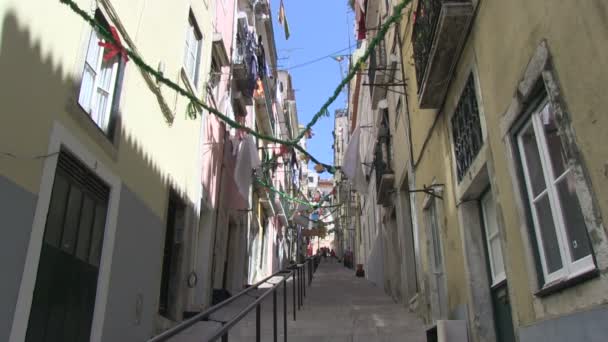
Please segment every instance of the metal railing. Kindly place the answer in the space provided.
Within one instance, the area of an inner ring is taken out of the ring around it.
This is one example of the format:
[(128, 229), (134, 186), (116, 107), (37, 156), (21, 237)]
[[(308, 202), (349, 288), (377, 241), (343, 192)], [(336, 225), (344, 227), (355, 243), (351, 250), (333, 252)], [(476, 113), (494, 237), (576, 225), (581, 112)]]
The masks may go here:
[[(246, 295), (251, 291), (260, 289), (260, 285), (271, 283), (271, 287), (235, 315), (228, 321), (222, 322), (222, 326), (204, 341), (216, 341), (221, 338), (221, 342), (227, 342), (229, 337), (230, 330), (246, 316), (250, 312), (255, 309), (256, 315), (256, 342), (261, 341), (261, 313), (262, 303), (268, 296), (272, 295), (273, 299), (273, 341), (278, 342), (277, 294), (282, 284), (283, 290), (283, 323), (284, 341), (287, 341), (287, 281), (291, 276), (293, 288), (292, 294), (293, 306), (293, 320), (296, 321), (296, 313), (303, 306), (306, 293), (306, 286), (311, 284), (316, 266), (314, 258), (307, 258), (303, 263), (291, 265), (288, 269), (277, 272), (233, 296), (182, 322), (170, 329), (148, 340), (148, 342), (156, 342), (169, 341), (170, 338), (190, 328), (198, 322), (211, 321), (210, 316), (214, 313), (224, 308), (236, 300)], [(282, 277), (281, 281), (274, 283), (269, 281), (277, 277)]]
[(421, 86), (427, 66), (429, 56), (432, 46), (436, 26), (444, 3), (462, 1), (468, 0), (420, 0), (416, 11), (413, 32), (413, 45), (414, 59), (417, 78), (418, 88), (421, 89)]

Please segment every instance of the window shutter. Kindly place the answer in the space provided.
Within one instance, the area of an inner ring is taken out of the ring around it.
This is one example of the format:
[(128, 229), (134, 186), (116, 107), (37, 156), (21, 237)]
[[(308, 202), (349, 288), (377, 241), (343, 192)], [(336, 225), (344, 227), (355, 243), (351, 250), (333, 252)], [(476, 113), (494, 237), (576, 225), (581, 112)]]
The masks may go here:
[(99, 177), (89, 170), (78, 160), (70, 153), (63, 150), (59, 155), (57, 168), (68, 176), (69, 176), (72, 182), (77, 184), (85, 191), (102, 202), (107, 202), (109, 197), (109, 187)]

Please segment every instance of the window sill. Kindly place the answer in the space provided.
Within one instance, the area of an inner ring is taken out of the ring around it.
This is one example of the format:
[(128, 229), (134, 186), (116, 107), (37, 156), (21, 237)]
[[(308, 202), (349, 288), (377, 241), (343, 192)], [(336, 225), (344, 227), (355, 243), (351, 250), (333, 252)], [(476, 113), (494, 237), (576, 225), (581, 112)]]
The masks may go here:
[(540, 289), (534, 293), (535, 296), (540, 297), (545, 297), (577, 285), (591, 279), (599, 276), (600, 274), (599, 270), (596, 267), (585, 272), (570, 278), (562, 278), (546, 284)]

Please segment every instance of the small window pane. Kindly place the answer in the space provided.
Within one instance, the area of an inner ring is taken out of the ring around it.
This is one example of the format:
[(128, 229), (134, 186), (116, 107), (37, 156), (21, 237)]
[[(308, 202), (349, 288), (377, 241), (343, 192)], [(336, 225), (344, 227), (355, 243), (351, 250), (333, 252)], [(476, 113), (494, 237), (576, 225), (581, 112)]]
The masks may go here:
[(94, 30), (92, 30), (88, 45), (87, 52), (86, 61), (91, 67), (96, 68), (99, 60), (101, 46), (98, 44), (100, 40), (98, 33)]
[(520, 136), (528, 171), (529, 181), (533, 191), (534, 196), (536, 196), (546, 188), (539, 151), (536, 140), (536, 136), (532, 124), (529, 124)]
[(88, 261), (88, 255), (90, 244), (91, 231), (93, 223), (95, 208), (95, 204), (93, 200), (89, 197), (85, 195), (84, 201), (82, 207), (81, 217), (79, 225), (78, 234), (78, 242), (76, 248), (76, 256), (80, 259), (84, 261)]
[(83, 73), (78, 103), (82, 106), (85, 111), (90, 112), (91, 108), (91, 100), (95, 79), (95, 71), (86, 63)]
[(83, 195), (81, 189), (72, 185), (70, 190), (65, 218), (64, 230), (62, 235), (61, 248), (65, 251), (70, 254), (74, 253), (74, 249), (76, 244), (76, 238), (80, 216)]
[(490, 245), (492, 257), (494, 278), (495, 281), (496, 276), (500, 274), (504, 273), (504, 264), (501, 246), (500, 244), (500, 240), (497, 236), (497, 238), (491, 240)]
[(105, 227), (106, 213), (107, 209), (104, 205), (98, 204), (95, 209), (95, 215), (91, 237), (91, 243), (89, 257), (89, 263), (98, 267), (100, 259)]
[(96, 74), (96, 69), (98, 65), (101, 47), (98, 44), (99, 40), (98, 35), (95, 31), (92, 31), (90, 36), (84, 68), (79, 96), (79, 104), (89, 113), (91, 109), (91, 99), (94, 89), (93, 90)]
[(97, 91), (98, 96), (97, 103), (95, 112), (92, 114), (92, 118), (101, 129), (105, 131), (106, 130), (106, 126), (105, 122), (106, 112), (108, 104), (108, 94), (102, 90)]
[(568, 242), (573, 261), (583, 258), (591, 254), (591, 248), (590, 246), (585, 223), (580, 204), (576, 195), (575, 181), (573, 173), (571, 172), (557, 184), (557, 189), (562, 208), (564, 220), (568, 237)]
[(58, 173), (55, 177), (47, 218), (44, 241), (53, 246), (59, 248), (61, 236), (63, 229), (63, 223), (66, 207), (69, 189), (69, 184), (65, 178)]
[(101, 70), (100, 72), (100, 76), (99, 87), (108, 92), (110, 91), (111, 85), (112, 75), (114, 66), (117, 62), (115, 57), (113, 59), (107, 62), (106, 61), (102, 62)]
[(552, 273), (562, 268), (563, 264), (562, 263), (559, 244), (557, 238), (556, 229), (551, 210), (551, 208), (548, 196), (545, 194), (535, 205), (544, 251), (548, 273)]
[(548, 151), (550, 155), (551, 161), (553, 167), (554, 175), (557, 178), (565, 172), (567, 168), (567, 159), (564, 152), (561, 138), (556, 124), (554, 112), (548, 103), (539, 113), (539, 114), (546, 138), (546, 142), (548, 147)]

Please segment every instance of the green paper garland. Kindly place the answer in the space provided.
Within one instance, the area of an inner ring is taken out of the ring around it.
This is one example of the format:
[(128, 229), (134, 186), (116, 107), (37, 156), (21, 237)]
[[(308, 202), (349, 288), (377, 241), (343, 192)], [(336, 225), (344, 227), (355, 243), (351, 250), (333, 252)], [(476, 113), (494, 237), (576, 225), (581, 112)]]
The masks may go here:
[[(241, 129), (254, 136), (263, 140), (282, 144), (290, 146), (308, 156), (314, 163), (322, 165), (329, 173), (334, 174), (338, 168), (319, 161), (302, 147), (299, 142), (309, 129), (313, 127), (322, 116), (330, 116), (328, 107), (335, 101), (344, 87), (349, 83), (381, 39), (385, 36), (390, 26), (396, 22), (400, 18), (402, 9), (412, 0), (403, 0), (400, 4), (394, 7), (393, 13), (382, 26), (375, 38), (371, 40), (369, 45), (362, 56), (356, 62), (347, 75), (337, 87), (334, 92), (322, 106), (320, 110), (313, 116), (313, 118), (299, 134), (296, 138), (291, 141), (286, 141), (270, 136), (266, 136), (238, 123), (217, 110), (208, 106), (191, 93), (169, 79), (144, 62), (142, 58), (135, 54), (131, 49), (125, 48), (126, 53), (132, 60), (137, 65), (144, 71), (154, 76), (158, 82), (163, 83), (191, 101), (187, 109), (187, 115), (192, 116), (192, 106), (197, 105), (220, 118), (220, 119), (233, 128)], [(117, 43), (112, 35), (106, 29), (72, 0), (58, 0), (62, 3), (70, 7), (74, 12), (80, 16), (99, 32), (104, 38), (113, 43)]]

